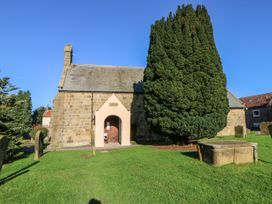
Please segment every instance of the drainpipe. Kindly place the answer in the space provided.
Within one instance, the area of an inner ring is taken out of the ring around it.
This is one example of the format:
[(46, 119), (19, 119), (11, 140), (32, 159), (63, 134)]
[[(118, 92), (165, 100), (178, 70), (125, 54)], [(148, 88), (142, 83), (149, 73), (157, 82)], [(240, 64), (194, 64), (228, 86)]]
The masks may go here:
[(91, 98), (91, 137), (92, 153), (94, 157), (96, 153), (95, 150), (95, 140), (94, 136), (95, 138), (94, 131), (94, 117), (93, 102), (93, 93), (92, 91)]

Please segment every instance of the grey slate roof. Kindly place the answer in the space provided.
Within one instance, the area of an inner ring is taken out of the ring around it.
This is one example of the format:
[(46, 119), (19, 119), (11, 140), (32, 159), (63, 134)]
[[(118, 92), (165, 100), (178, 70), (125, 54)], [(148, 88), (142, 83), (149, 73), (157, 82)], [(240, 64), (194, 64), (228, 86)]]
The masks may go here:
[(232, 108), (243, 108), (245, 107), (243, 103), (229, 91), (228, 90), (227, 95), (229, 102), (229, 107)]
[(64, 85), (62, 90), (67, 91), (80, 91), (103, 92), (143, 92), (142, 82), (143, 78), (143, 74), (144, 68), (140, 67), (111, 66), (86, 65), (82, 64), (72, 65), (71, 64), (72, 68), (68, 72), (64, 82)]
[[(108, 92), (116, 92), (129, 93), (133, 92), (138, 93), (143, 93), (143, 82), (144, 67), (110, 66), (83, 64), (78, 64), (76, 65), (71, 65), (71, 68), (68, 72), (65, 79), (63, 88), (60, 90), (65, 91), (72, 91)], [(230, 92), (228, 91), (227, 95), (229, 102), (230, 108), (244, 108), (243, 103)]]

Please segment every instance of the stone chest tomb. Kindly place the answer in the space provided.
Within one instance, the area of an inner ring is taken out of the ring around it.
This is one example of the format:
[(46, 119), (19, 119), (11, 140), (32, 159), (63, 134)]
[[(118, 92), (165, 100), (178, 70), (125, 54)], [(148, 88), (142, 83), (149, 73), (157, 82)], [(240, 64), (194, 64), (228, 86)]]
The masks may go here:
[(235, 164), (250, 163), (255, 162), (258, 160), (257, 155), (257, 144), (255, 143), (246, 142), (242, 141), (222, 141), (218, 142), (202, 142), (198, 143), (199, 156), (200, 160), (202, 160), (207, 163), (216, 166), (222, 166), (222, 165), (234, 163)]

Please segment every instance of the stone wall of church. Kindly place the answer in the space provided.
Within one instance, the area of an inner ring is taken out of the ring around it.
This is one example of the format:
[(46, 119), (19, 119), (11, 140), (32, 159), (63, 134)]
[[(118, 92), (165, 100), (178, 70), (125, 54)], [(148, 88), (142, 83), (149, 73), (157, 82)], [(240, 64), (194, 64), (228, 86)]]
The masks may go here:
[[(51, 121), (51, 127), (49, 131), (51, 138), (52, 147), (56, 148), (60, 148), (64, 147), (86, 145), (90, 144), (91, 138), (91, 131), (92, 133), (91, 125), (92, 107), (93, 109), (93, 114), (99, 109), (112, 94), (113, 93), (101, 93), (79, 92), (59, 92), (57, 96), (55, 97), (54, 102)], [(138, 136), (147, 135), (149, 131), (146, 122), (144, 114), (143, 101), (143, 94), (123, 93), (116, 93), (115, 95), (120, 101), (131, 113), (131, 138), (133, 139)]]
[(244, 136), (246, 133), (246, 126), (245, 117), (245, 113), (244, 109), (230, 109), (230, 111), (227, 116), (227, 123), (226, 127), (217, 134), (219, 136), (233, 136), (235, 135), (240, 136)]

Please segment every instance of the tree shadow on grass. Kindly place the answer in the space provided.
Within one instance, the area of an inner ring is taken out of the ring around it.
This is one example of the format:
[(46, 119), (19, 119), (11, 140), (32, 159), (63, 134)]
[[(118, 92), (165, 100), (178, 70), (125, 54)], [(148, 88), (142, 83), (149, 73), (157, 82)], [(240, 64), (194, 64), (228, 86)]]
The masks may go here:
[[(35, 144), (29, 144), (27, 145), (23, 145), (17, 149), (14, 153), (15, 156), (14, 156), (8, 161), (9, 163), (14, 161), (29, 157), (30, 155), (34, 153), (35, 150), (34, 145)], [(44, 151), (49, 144), (43, 144), (43, 149)], [(47, 153), (48, 152), (44, 152), (43, 155)]]
[(29, 168), (37, 164), (38, 163), (40, 162), (38, 161), (36, 161), (27, 166), (13, 173), (12, 173), (9, 175), (1, 179), (0, 180), (0, 186), (9, 181), (19, 176), (28, 172), (29, 172)]
[(264, 163), (272, 164), (272, 162), (263, 160), (262, 159), (258, 159), (258, 161), (260, 161)]
[(29, 145), (27, 146), (21, 146), (15, 149), (14, 148), (12, 152), (12, 156), (10, 156), (8, 160), (5, 161), (5, 163), (11, 163), (17, 160), (18, 160), (29, 157), (29, 155), (31, 155), (34, 151), (34, 147), (33, 145)]
[(102, 204), (102, 202), (96, 199), (93, 198), (89, 200), (88, 204)]
[(187, 151), (185, 152), (181, 152), (181, 154), (194, 159), (198, 159), (198, 153), (195, 151)]

